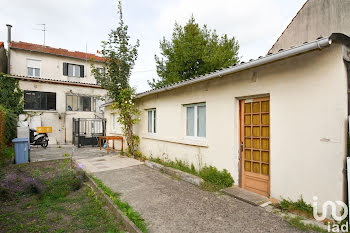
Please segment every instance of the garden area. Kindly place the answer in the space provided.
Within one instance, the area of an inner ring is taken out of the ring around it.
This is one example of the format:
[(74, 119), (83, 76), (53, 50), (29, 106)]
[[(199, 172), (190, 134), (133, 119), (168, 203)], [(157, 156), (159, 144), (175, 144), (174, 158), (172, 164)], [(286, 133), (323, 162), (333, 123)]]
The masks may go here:
[(123, 226), (104, 204), (100, 198), (89, 186), (84, 184), (87, 180), (85, 173), (79, 169), (71, 169), (71, 164), (69, 159), (16, 165), (12, 164), (0, 167), (0, 232), (122, 232)]

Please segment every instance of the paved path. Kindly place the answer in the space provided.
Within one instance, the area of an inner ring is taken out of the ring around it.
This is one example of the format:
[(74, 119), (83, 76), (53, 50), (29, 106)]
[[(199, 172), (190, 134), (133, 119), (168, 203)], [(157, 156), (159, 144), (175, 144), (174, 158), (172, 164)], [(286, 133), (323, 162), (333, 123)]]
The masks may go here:
[[(42, 148), (41, 146), (31, 146), (30, 155), (32, 163), (33, 162), (38, 161), (42, 161), (60, 159), (64, 158), (63, 154), (72, 154), (72, 149), (73, 145), (62, 145), (60, 146), (51, 144), (46, 148)], [(107, 156), (106, 150), (105, 149), (99, 150), (99, 147), (92, 147), (88, 146), (90, 147), (75, 148), (75, 151), (73, 157), (74, 159), (91, 158), (99, 157), (103, 156)], [(108, 154), (108, 156), (111, 156), (119, 154), (119, 152), (113, 152)]]
[(128, 157), (116, 155), (112, 156), (106, 155), (108, 156), (100, 157), (88, 158), (80, 159), (76, 159), (77, 163), (78, 163), (82, 164), (85, 171), (89, 173), (93, 173), (107, 171), (111, 170), (124, 168), (143, 164), (143, 163), (137, 160)]
[[(121, 157), (115, 157), (114, 170), (108, 169), (104, 171), (92, 172), (96, 177), (100, 179), (113, 190), (122, 194), (121, 198), (126, 201), (145, 218), (151, 232), (157, 232), (161, 233), (172, 232), (189, 232), (193, 233), (216, 232), (250, 232), (254, 233), (261, 232), (285, 233), (294, 232), (301, 232), (291, 226), (280, 217), (274, 214), (267, 212), (260, 207), (256, 207), (229, 196), (203, 191), (197, 187), (183, 181), (177, 180), (141, 164), (141, 165), (125, 160), (121, 166), (117, 167), (118, 161), (125, 159)], [(99, 161), (97, 166), (110, 165), (111, 161)], [(93, 166), (95, 162), (91, 161), (89, 165)]]

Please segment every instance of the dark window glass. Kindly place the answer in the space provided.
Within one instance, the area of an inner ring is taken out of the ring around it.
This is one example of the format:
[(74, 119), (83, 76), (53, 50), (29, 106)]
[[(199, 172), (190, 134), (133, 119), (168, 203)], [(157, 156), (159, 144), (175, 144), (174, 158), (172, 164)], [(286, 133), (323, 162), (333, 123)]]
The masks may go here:
[(29, 91), (24, 91), (24, 109), (29, 110), (56, 110), (56, 93), (45, 92)]
[(91, 111), (91, 97), (87, 97), (83, 96), (82, 98), (81, 96), (83, 109), (82, 111)]

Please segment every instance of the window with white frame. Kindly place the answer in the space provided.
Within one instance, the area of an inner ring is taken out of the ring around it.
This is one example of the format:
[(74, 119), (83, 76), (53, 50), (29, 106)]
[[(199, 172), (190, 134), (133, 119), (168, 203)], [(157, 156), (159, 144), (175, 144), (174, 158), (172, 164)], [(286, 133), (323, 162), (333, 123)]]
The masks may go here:
[(186, 136), (191, 137), (205, 138), (206, 136), (206, 104), (204, 103), (199, 103), (201, 104), (197, 104), (185, 105), (186, 123)]
[(41, 64), (41, 60), (27, 58), (27, 76), (32, 77), (40, 77), (40, 70)]
[(149, 109), (151, 110), (147, 110), (148, 116), (148, 132), (151, 133), (156, 133), (156, 109)]

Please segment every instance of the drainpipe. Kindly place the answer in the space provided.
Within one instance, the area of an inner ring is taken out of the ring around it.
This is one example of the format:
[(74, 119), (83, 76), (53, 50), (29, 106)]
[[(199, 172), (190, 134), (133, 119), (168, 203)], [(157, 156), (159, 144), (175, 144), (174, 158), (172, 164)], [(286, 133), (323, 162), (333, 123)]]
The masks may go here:
[(10, 51), (11, 35), (11, 31), (12, 25), (8, 24), (5, 26), (7, 26), (8, 32), (8, 41), (7, 39), (8, 49), (7, 56), (8, 60), (7, 63), (8, 61), (7, 66), (7, 74), (10, 74), (10, 66), (11, 68), (10, 59)]

